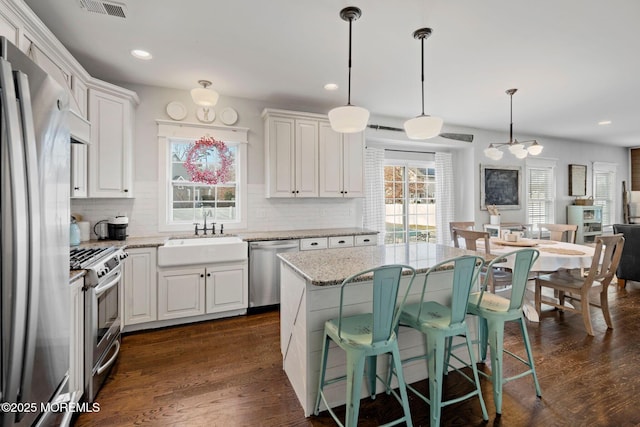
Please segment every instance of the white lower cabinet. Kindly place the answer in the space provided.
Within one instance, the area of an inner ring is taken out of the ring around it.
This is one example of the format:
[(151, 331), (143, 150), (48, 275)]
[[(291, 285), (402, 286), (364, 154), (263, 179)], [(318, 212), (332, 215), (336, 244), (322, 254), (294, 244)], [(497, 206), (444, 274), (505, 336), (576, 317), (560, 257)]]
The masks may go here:
[(158, 320), (167, 320), (229, 311), (246, 309), (248, 304), (248, 265), (246, 261), (241, 263), (226, 265), (214, 265), (210, 266), (175, 269), (161, 269), (158, 273)]
[(71, 322), (70, 329), (70, 349), (69, 392), (75, 402), (78, 402), (82, 396), (84, 388), (84, 294), (83, 290), (84, 282), (84, 277), (79, 277), (70, 283), (70, 302), (71, 314), (70, 318)]
[(378, 235), (374, 234), (370, 235), (359, 235), (355, 236), (355, 240), (354, 245), (357, 246), (368, 246), (377, 245), (378, 241)]
[(248, 263), (243, 263), (242, 265), (218, 267), (206, 267), (206, 313), (213, 313), (246, 308), (248, 303), (247, 292), (248, 294)]
[(125, 261), (124, 278), (124, 326), (148, 322), (157, 320), (157, 276), (156, 271), (157, 261), (157, 249), (153, 247), (151, 248), (137, 248), (127, 249), (129, 256)]
[(159, 271), (158, 276), (158, 320), (164, 320), (180, 318), (200, 315), (205, 313), (205, 268), (192, 268), (176, 269)]

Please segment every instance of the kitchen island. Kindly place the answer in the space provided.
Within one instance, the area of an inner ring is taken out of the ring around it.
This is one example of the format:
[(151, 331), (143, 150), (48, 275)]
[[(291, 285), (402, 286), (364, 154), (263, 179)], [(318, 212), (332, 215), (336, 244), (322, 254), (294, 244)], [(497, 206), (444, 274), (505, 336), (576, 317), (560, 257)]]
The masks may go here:
[[(479, 255), (477, 253), (447, 246), (428, 243), (417, 244), (383, 245), (280, 254), (281, 266), (281, 350), (283, 357), (283, 367), (307, 416), (313, 413), (317, 391), (323, 335), (324, 322), (339, 315), (340, 285), (345, 278), (357, 272), (387, 264), (405, 264), (414, 267), (418, 273), (406, 302), (419, 301), (424, 275), (431, 266), (448, 259), (467, 254)], [(371, 289), (367, 282), (350, 284), (349, 291), (345, 292), (344, 315), (371, 311)], [(452, 269), (446, 267), (431, 276), (427, 291), (429, 300), (448, 303), (451, 295)], [(402, 358), (423, 354), (425, 343), (422, 333), (407, 328), (400, 328), (398, 341)], [(326, 377), (332, 378), (345, 374), (346, 354), (332, 343), (329, 352)], [(422, 360), (406, 365), (403, 370), (408, 384), (427, 378), (426, 365)], [(327, 398), (332, 407), (344, 404), (345, 398), (344, 382), (324, 387)], [(384, 377), (387, 369), (386, 357), (380, 357), (377, 366), (378, 374)], [(401, 280), (399, 299), (405, 294), (410, 279), (406, 277)], [(475, 318), (469, 321), (470, 330), (475, 333)], [(383, 391), (383, 384), (377, 383), (377, 394)], [(363, 386), (362, 397), (369, 395)]]

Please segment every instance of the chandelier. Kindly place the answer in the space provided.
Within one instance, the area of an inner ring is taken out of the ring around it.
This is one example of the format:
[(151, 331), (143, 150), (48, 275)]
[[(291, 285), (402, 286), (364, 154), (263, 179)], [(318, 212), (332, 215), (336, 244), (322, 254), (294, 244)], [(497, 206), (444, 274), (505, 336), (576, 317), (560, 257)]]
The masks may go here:
[(513, 95), (518, 89), (509, 89), (505, 91), (510, 97), (510, 132), (509, 141), (504, 143), (491, 143), (484, 151), (485, 156), (493, 160), (500, 160), (503, 156), (504, 152), (501, 150), (506, 147), (512, 155), (519, 159), (523, 159), (529, 155), (538, 155), (542, 152), (543, 148), (536, 140), (520, 141), (513, 138), (513, 101)]

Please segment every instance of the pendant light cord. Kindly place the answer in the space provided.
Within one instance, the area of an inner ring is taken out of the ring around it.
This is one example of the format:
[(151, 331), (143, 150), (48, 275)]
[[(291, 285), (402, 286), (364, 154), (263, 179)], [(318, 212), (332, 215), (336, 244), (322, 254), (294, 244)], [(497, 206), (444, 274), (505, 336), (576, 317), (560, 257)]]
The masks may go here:
[(349, 19), (349, 39), (348, 62), (348, 100), (347, 105), (351, 105), (350, 100), (351, 80), (352, 54), (352, 25), (353, 19), (351, 16)]
[(421, 63), (422, 61), (421, 68), (421, 75), (422, 95), (422, 111), (421, 115), (423, 116), (425, 115), (424, 110), (424, 93), (425, 95), (424, 86), (424, 37), (422, 37), (421, 40)]

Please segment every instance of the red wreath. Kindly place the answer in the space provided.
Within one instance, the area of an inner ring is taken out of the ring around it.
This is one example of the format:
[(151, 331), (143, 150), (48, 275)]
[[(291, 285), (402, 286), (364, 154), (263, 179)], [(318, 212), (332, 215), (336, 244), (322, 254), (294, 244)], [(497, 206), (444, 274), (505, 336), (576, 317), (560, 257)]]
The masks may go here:
[[(233, 162), (232, 156), (224, 142), (205, 136), (195, 142), (188, 152), (184, 164), (185, 168), (191, 177), (191, 181), (208, 184), (210, 185), (219, 183), (224, 183), (228, 181), (231, 167)], [(204, 168), (196, 164), (201, 158), (206, 156), (211, 149), (216, 149), (220, 160), (220, 167), (214, 170), (210, 168)]]

